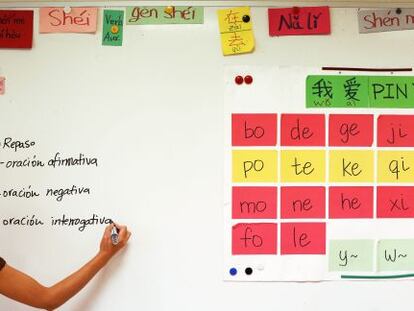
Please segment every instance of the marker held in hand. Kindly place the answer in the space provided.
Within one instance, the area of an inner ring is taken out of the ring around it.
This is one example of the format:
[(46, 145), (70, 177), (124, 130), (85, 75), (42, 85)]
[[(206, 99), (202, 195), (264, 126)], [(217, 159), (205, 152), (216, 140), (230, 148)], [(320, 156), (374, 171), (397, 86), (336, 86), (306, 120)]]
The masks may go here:
[(112, 243), (114, 246), (118, 244), (119, 242), (119, 235), (117, 227), (114, 225), (111, 232), (111, 239)]

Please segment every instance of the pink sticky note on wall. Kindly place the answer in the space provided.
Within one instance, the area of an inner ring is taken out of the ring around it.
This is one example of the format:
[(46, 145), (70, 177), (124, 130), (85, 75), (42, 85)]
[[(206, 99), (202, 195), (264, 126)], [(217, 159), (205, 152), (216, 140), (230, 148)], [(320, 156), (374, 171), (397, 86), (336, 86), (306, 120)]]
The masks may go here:
[(277, 187), (232, 187), (232, 219), (269, 219), (277, 217)]
[(378, 147), (414, 147), (414, 115), (380, 115), (378, 118), (378, 124), (377, 128), (378, 136)]
[(325, 6), (319, 7), (306, 7), (284, 8), (281, 9), (277, 8), (268, 8), (269, 30), (269, 36), (296, 35), (315, 35), (330, 34), (330, 18), (329, 7)]
[(40, 8), (39, 17), (39, 33), (95, 33), (97, 28), (97, 15), (98, 9), (89, 7), (78, 7), (80, 8), (72, 7), (68, 13), (65, 12), (64, 8)]
[(5, 77), (0, 77), (0, 95), (4, 95), (5, 93)]
[(277, 114), (232, 114), (232, 146), (275, 146), (277, 142)]
[(329, 187), (329, 218), (337, 219), (366, 218), (373, 218), (373, 187), (360, 186), (356, 187)]
[(233, 226), (232, 231), (232, 255), (251, 254), (277, 254), (277, 225), (273, 223), (241, 223)]
[(414, 218), (414, 187), (410, 186), (378, 186), (377, 189), (377, 218)]
[(371, 147), (373, 142), (373, 115), (349, 114), (333, 114), (329, 116), (329, 146), (353, 146), (360, 147), (358, 146)]
[(281, 223), (281, 255), (290, 254), (326, 254), (326, 223)]
[(325, 187), (321, 187), (313, 186), (309, 187), (303, 186), (298, 187), (281, 187), (281, 218), (325, 218)]
[(281, 119), (281, 146), (325, 146), (325, 116), (322, 114), (282, 114)]

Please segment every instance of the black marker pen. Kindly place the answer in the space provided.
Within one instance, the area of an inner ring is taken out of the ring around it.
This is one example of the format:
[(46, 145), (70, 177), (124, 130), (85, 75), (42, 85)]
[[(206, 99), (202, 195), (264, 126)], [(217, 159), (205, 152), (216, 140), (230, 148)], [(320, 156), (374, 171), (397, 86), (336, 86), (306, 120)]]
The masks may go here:
[(113, 245), (117, 245), (119, 242), (119, 236), (117, 227), (114, 225), (111, 232), (111, 240)]

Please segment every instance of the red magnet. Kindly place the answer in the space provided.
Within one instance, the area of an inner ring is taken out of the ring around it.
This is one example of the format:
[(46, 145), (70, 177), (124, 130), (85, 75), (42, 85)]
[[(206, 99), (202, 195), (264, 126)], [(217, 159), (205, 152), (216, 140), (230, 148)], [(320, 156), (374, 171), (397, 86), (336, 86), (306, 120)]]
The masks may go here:
[(250, 75), (246, 75), (244, 78), (244, 82), (247, 84), (251, 84), (253, 81), (253, 77)]
[(292, 11), (294, 15), (298, 15), (300, 11), (300, 8), (296, 6), (295, 5), (292, 9)]
[(235, 77), (235, 83), (239, 85), (240, 85), (242, 84), (244, 80), (242, 76), (239, 75)]

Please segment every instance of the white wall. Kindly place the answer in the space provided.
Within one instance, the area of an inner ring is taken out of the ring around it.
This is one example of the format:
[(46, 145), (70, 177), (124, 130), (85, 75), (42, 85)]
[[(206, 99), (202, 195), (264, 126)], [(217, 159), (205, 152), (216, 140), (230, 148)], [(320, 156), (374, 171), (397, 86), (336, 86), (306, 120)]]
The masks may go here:
[[(0, 217), (35, 214), (46, 219), (63, 214), (74, 216), (88, 216), (94, 213), (111, 217), (130, 226), (133, 235), (127, 250), (111, 262), (82, 293), (61, 309), (66, 310), (248, 310), (400, 310), (411, 305), (414, 286), (411, 281), (385, 282), (270, 283), (231, 283), (222, 281), (223, 241), (223, 111), (223, 69), (225, 65), (374, 66), (413, 67), (414, 40), (410, 31), (368, 35), (357, 35), (356, 9), (332, 9), (332, 36), (269, 38), (267, 32), (267, 12), (265, 8), (253, 9), (254, 31), (257, 43), (255, 54), (224, 58), (221, 54), (215, 8), (207, 8), (204, 25), (184, 26), (125, 26), (124, 47), (101, 47), (101, 32), (96, 35), (36, 35), (32, 51), (0, 50), (0, 74), (7, 78), (7, 95), (0, 97), (0, 139), (8, 136), (34, 139), (37, 143), (35, 149), (16, 154), (0, 149), (0, 159), (19, 158), (35, 154), (46, 159), (57, 151), (67, 154), (83, 153), (98, 156), (100, 163), (98, 168), (0, 170), (0, 188), (33, 185), (42, 190), (49, 186), (90, 185), (93, 191), (89, 197), (69, 198), (60, 203), (47, 198), (26, 201), (0, 198)], [(0, 225), (0, 253), (12, 265), (27, 272), (46, 284), (52, 284), (78, 267), (96, 253), (102, 227), (91, 227), (82, 233), (73, 228), (13, 228)], [(1, 297), (0, 310), (28, 310)]]

